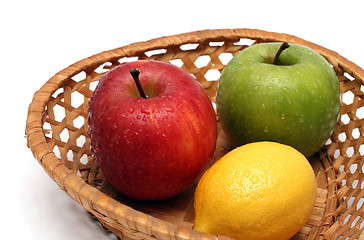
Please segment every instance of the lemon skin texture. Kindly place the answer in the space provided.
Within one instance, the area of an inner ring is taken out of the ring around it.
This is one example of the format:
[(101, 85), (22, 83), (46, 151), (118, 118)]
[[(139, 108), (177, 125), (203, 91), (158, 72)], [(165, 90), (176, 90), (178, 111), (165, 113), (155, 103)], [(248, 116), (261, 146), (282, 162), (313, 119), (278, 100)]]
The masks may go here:
[(244, 145), (233, 150), (220, 159), (210, 168), (205, 172), (197, 186), (194, 205), (196, 215), (194, 229), (203, 232), (215, 235), (224, 235), (235, 239), (276, 240), (289, 239), (301, 229), (307, 221), (312, 213), (315, 204), (317, 188), (313, 169), (305, 157), (292, 147), (282, 144), (271, 142), (257, 142)]

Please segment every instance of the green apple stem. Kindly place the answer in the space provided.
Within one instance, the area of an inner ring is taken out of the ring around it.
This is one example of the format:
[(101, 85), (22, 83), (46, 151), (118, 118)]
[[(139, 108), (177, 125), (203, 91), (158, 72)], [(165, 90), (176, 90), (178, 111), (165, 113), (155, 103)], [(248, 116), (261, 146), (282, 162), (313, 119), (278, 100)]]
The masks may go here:
[(284, 42), (279, 49), (276, 54), (274, 59), (273, 64), (278, 65), (278, 59), (281, 53), (286, 49), (290, 47), (290, 45), (286, 42)]
[(133, 78), (139, 92), (141, 97), (143, 98), (147, 98), (146, 94), (145, 94), (140, 82), (139, 76), (140, 72), (138, 69), (134, 68), (130, 69), (129, 71)]

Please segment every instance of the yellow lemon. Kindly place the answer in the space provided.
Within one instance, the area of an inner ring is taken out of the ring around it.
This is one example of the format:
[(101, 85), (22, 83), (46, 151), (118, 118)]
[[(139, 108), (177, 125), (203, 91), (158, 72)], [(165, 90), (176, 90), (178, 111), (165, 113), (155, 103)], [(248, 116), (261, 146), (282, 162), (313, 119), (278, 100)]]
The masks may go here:
[(194, 230), (217, 235), (224, 235), (235, 239), (254, 240), (270, 240), (275, 239), (283, 240), (288, 239), (300, 230), (310, 217), (315, 204), (317, 188), (313, 170), (307, 159), (300, 152), (289, 146), (272, 142), (256, 142), (239, 147), (231, 151), (221, 158), (209, 169), (205, 173), (198, 184), (195, 194), (195, 201), (194, 205), (196, 214)]

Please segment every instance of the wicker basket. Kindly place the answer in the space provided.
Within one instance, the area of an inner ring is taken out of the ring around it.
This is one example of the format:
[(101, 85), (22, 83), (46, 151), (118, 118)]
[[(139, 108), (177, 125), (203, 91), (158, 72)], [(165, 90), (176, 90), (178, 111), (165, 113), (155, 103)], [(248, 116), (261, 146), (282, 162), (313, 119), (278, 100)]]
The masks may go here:
[[(144, 42), (136, 43), (98, 54), (82, 60), (61, 71), (47, 81), (35, 95), (29, 107), (26, 129), (28, 145), (36, 158), (50, 177), (73, 199), (94, 216), (108, 229), (122, 239), (216, 239), (227, 238), (222, 236), (214, 236), (197, 232), (192, 229), (194, 217), (193, 202), (194, 186), (173, 199), (149, 202), (130, 200), (117, 193), (104, 178), (97, 165), (90, 150), (90, 142), (87, 138), (87, 103), (102, 75), (122, 62), (140, 59), (151, 59), (170, 62), (179, 66), (193, 75), (203, 86), (214, 103), (219, 75), (226, 64), (234, 54), (252, 44), (265, 42), (284, 41), (308, 46), (324, 56), (333, 66), (339, 79), (343, 99), (341, 113), (335, 132), (322, 150), (310, 160), (317, 176), (318, 188), (318, 197), (313, 214), (301, 231), (295, 235), (293, 239), (364, 239), (362, 231), (364, 227), (364, 146), (363, 108), (364, 104), (364, 71), (353, 63), (334, 52), (312, 43), (291, 35), (248, 29), (221, 29), (200, 31), (160, 38)], [(224, 135), (219, 125), (219, 135), (214, 160), (218, 159), (228, 151)]]

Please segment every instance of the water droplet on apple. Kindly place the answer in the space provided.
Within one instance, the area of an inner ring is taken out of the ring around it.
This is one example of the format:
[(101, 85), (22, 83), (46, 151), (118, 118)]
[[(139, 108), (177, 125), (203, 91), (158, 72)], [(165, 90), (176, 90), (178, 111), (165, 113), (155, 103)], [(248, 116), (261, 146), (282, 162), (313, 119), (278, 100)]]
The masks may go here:
[(261, 76), (259, 74), (256, 79), (258, 82), (261, 78)]
[(120, 118), (121, 117), (122, 118), (126, 118), (126, 115), (125, 114), (121, 114)]
[(108, 116), (107, 119), (109, 121), (112, 119), (111, 116)]
[(153, 113), (155, 111), (153, 109), (147, 108), (142, 108), (142, 113), (148, 114), (149, 115)]
[(264, 131), (264, 133), (268, 133), (268, 128), (269, 127), (265, 126)]
[(299, 120), (300, 123), (303, 123), (304, 121), (303, 117), (302, 119), (301, 117)]
[(261, 105), (261, 109), (264, 109), (262, 110), (266, 109), (266, 105), (264, 103)]
[(174, 108), (170, 107), (165, 107), (165, 109), (166, 111), (171, 113), (174, 112)]
[(257, 85), (253, 88), (256, 90), (260, 89), (259, 88), (259, 86)]
[(281, 114), (281, 119), (284, 120), (285, 118), (285, 114)]
[(117, 128), (117, 125), (114, 123), (114, 125), (113, 123), (111, 127), (112, 129), (114, 132)]
[(129, 108), (128, 111), (131, 115), (134, 111), (134, 108)]
[(287, 92), (288, 92), (288, 88), (287, 87), (283, 87), (283, 90)]

